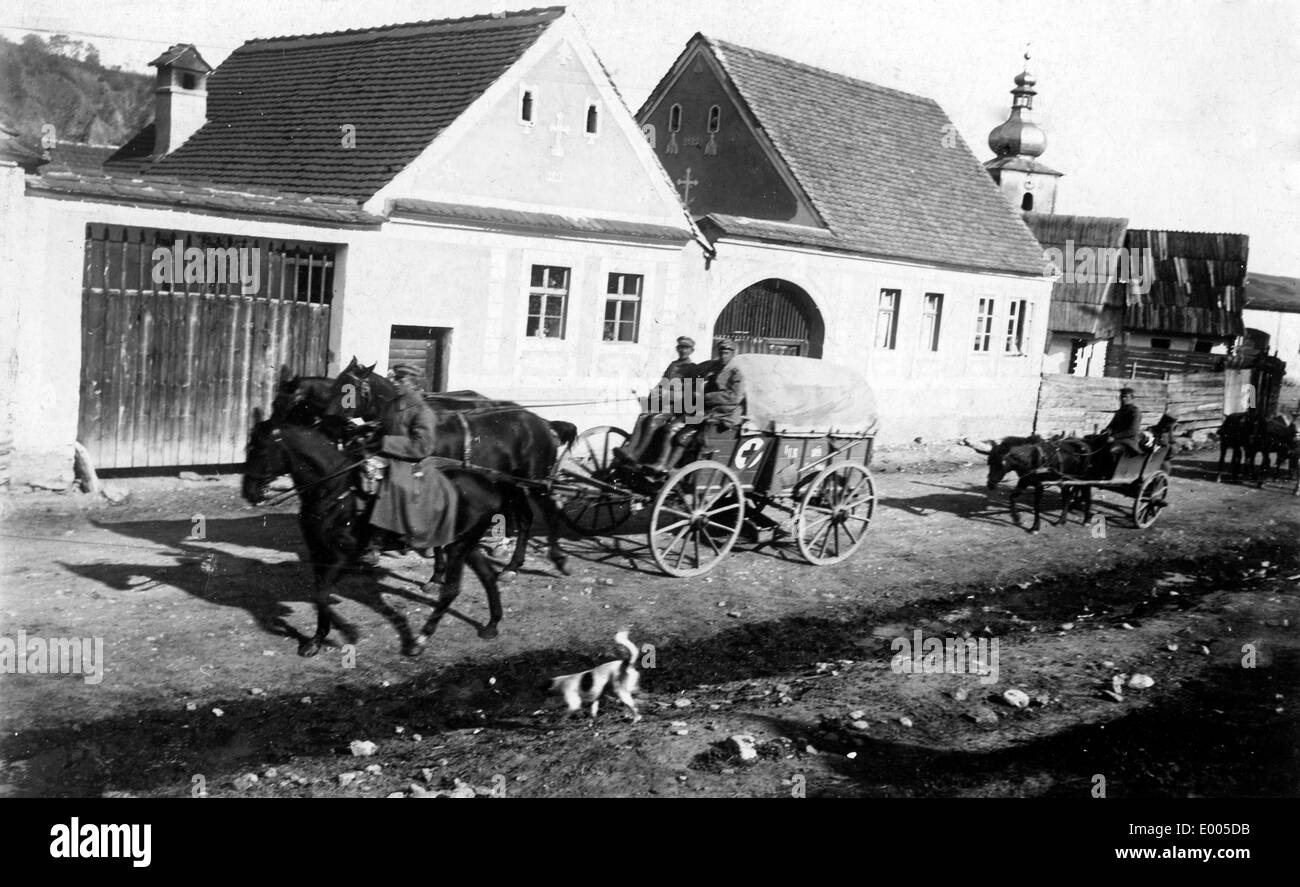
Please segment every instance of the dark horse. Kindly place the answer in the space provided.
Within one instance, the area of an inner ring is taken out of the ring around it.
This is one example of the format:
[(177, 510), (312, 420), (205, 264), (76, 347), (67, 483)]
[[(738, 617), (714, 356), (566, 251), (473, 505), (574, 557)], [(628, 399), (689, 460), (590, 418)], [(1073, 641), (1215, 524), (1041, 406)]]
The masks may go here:
[[(1265, 418), (1254, 407), (1243, 412), (1226, 415), (1218, 430), (1220, 453), (1216, 473), (1216, 482), (1221, 482), (1225, 463), (1231, 450), (1230, 466), (1234, 480), (1240, 477), (1244, 457), (1247, 475), (1253, 478), (1257, 476), (1255, 469), (1255, 455), (1266, 446), (1267, 425)], [(1265, 452), (1265, 462), (1269, 458)]]
[[(514, 478), (533, 483), (501, 485), (508, 495), (506, 506), (517, 519), (518, 533), (514, 553), (500, 576), (505, 582), (514, 577), (523, 563), (533, 520), (530, 502), (536, 504), (548, 525), (548, 555), (561, 573), (567, 574), (567, 557), (558, 543), (558, 508), (545, 486), (556, 465), (559, 446), (573, 442), (577, 429), (568, 422), (549, 422), (515, 403), (490, 399), (471, 390), (424, 395), (436, 415), (435, 456), (494, 472), (498, 481)], [(380, 417), (385, 404), (398, 395), (391, 381), (356, 362), (355, 357), (334, 381), (322, 418), (325, 427), (339, 433), (353, 417), (372, 422)], [(310, 399), (319, 399), (319, 392), (314, 390)]]
[[(1030, 437), (1007, 437), (998, 442), (989, 439), (983, 449), (963, 439), (963, 444), (988, 457), (987, 489), (994, 490), (1007, 473), (1015, 472), (1020, 479), (1008, 497), (1012, 520), (1017, 526), (1021, 525), (1016, 504), (1017, 497), (1028, 486), (1034, 486), (1034, 521), (1029, 533), (1038, 533), (1041, 525), (1042, 484), (1069, 478), (1085, 479), (1090, 477), (1094, 452), (1085, 441), (1075, 438), (1044, 440), (1035, 435)], [(1057, 526), (1064, 525), (1067, 521), (1072, 499), (1078, 494), (1084, 505), (1084, 524), (1091, 519), (1091, 489), (1088, 485), (1062, 486), (1063, 507)]]
[[(285, 474), (291, 475), (301, 501), (300, 526), (307, 545), (313, 569), (317, 624), (314, 636), (299, 641), (300, 656), (315, 656), (327, 637), (334, 620), (329, 604), (331, 592), (342, 572), (359, 553), (363, 509), (353, 488), (354, 464), (363, 452), (344, 453), (318, 426), (277, 419), (263, 421), (255, 414), (255, 425), (249, 438), (242, 496), (253, 505), (266, 501), (269, 482)], [(453, 469), (445, 472), (457, 491), (458, 506), (454, 540), (444, 548), (448, 565), (441, 585), (432, 579), (421, 588), (426, 594), (439, 590), (433, 613), (405, 652), (418, 655), (459, 593), (464, 564), (468, 563), (486, 590), (491, 620), (477, 632), (481, 638), (496, 638), (502, 610), (495, 574), (478, 545), (507, 496), (499, 484), (476, 472)]]

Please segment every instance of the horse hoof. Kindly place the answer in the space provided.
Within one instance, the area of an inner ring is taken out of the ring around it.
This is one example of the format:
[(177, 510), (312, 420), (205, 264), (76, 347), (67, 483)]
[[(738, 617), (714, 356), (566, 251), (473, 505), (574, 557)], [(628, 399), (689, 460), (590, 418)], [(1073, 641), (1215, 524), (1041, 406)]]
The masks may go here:
[(502, 570), (498, 575), (497, 581), (502, 584), (512, 583), (518, 576), (517, 570)]
[(309, 658), (317, 655), (321, 646), (320, 642), (315, 640), (307, 640), (301, 642), (299, 646), (298, 653), (299, 657)]
[(478, 631), (478, 636), (482, 639), (493, 639), (497, 638), (499, 633), (495, 625), (488, 625)]
[(558, 560), (554, 562), (556, 567), (560, 574), (565, 575), (571, 575), (571, 571), (567, 568), (567, 559), (565, 560)]

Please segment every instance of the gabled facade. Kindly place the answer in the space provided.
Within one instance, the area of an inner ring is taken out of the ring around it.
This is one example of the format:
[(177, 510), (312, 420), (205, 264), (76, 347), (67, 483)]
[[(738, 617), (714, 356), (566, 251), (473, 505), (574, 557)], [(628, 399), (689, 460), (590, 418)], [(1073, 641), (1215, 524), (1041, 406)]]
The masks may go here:
[[(19, 295), (12, 335), (5, 342), (9, 425), (14, 428), (18, 475), (67, 470), (73, 440), (83, 440), (101, 469), (238, 462), (252, 407), (268, 405), (281, 363), (303, 374), (333, 374), (355, 354), (366, 364), (416, 363), (433, 389), (474, 388), (541, 406), (538, 411), (587, 425), (623, 420), (638, 409), (629, 382), (656, 373), (678, 332), (684, 250), (702, 264), (697, 231), (581, 32), (560, 7), (328, 34), (250, 41), (203, 79), (173, 81), (199, 54), (177, 46), (155, 61), (170, 76), (151, 131), (157, 139), (165, 102), (204, 93), (204, 117), (182, 143), (124, 151), (100, 173), (59, 169), (24, 178), (15, 167), (6, 173), (5, 241), (25, 244), (7, 257)], [(255, 260), (243, 282), (204, 275), (202, 257), (228, 250)], [(184, 255), (191, 248), (200, 258), (195, 275)]]
[(695, 325), (681, 331), (702, 339), (734, 337), (743, 351), (794, 353), (845, 363), (866, 372), (881, 402), (883, 443), (945, 440), (968, 434), (991, 436), (1031, 427), (1042, 356), (1049, 285), (1041, 275), (1040, 249), (1016, 212), (1009, 209), (942, 109), (934, 101), (696, 34), (636, 115), (644, 134), (716, 254), (710, 263), (682, 285), (696, 300)]

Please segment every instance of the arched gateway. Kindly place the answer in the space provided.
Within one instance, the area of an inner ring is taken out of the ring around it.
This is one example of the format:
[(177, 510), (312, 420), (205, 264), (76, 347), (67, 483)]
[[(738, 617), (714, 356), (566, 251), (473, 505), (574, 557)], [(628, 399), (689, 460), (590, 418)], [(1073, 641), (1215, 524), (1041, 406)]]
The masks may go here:
[(785, 279), (769, 278), (749, 286), (732, 298), (716, 320), (713, 332), (715, 338), (730, 338), (736, 341), (739, 353), (769, 353), (821, 358), (825, 329), (821, 315), (811, 297), (801, 288)]

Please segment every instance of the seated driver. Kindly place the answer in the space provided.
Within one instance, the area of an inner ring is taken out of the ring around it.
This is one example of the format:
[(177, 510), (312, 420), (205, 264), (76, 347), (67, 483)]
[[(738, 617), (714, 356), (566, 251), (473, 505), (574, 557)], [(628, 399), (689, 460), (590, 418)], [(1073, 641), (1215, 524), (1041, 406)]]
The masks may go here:
[(1105, 447), (1108, 459), (1108, 470), (1099, 473), (1108, 477), (1124, 455), (1142, 455), (1140, 440), (1142, 432), (1142, 415), (1135, 401), (1135, 393), (1133, 389), (1126, 387), (1120, 390), (1120, 407), (1116, 410), (1107, 426), (1089, 439), (1094, 450)]
[(706, 425), (715, 430), (725, 430), (736, 427), (742, 422), (745, 391), (743, 375), (732, 362), (737, 350), (735, 342), (724, 338), (716, 346), (717, 358), (697, 366), (696, 376), (704, 380), (704, 414), (702, 422), (687, 428), (685, 419), (676, 420), (669, 427), (672, 445), (653, 467), (661, 471), (671, 470), (678, 463), (685, 452), (696, 440), (700, 429)]
[[(650, 411), (639, 416), (632, 435), (624, 446), (615, 449), (615, 455), (630, 461), (639, 462), (646, 457), (648, 445), (655, 440), (661, 428), (671, 420), (674, 414), (683, 412), (679, 386), (693, 384), (696, 366), (691, 360), (695, 347), (695, 340), (685, 335), (677, 338), (676, 347), (678, 358), (669, 363), (647, 400)], [(681, 380), (676, 386), (671, 383), (675, 380)]]

